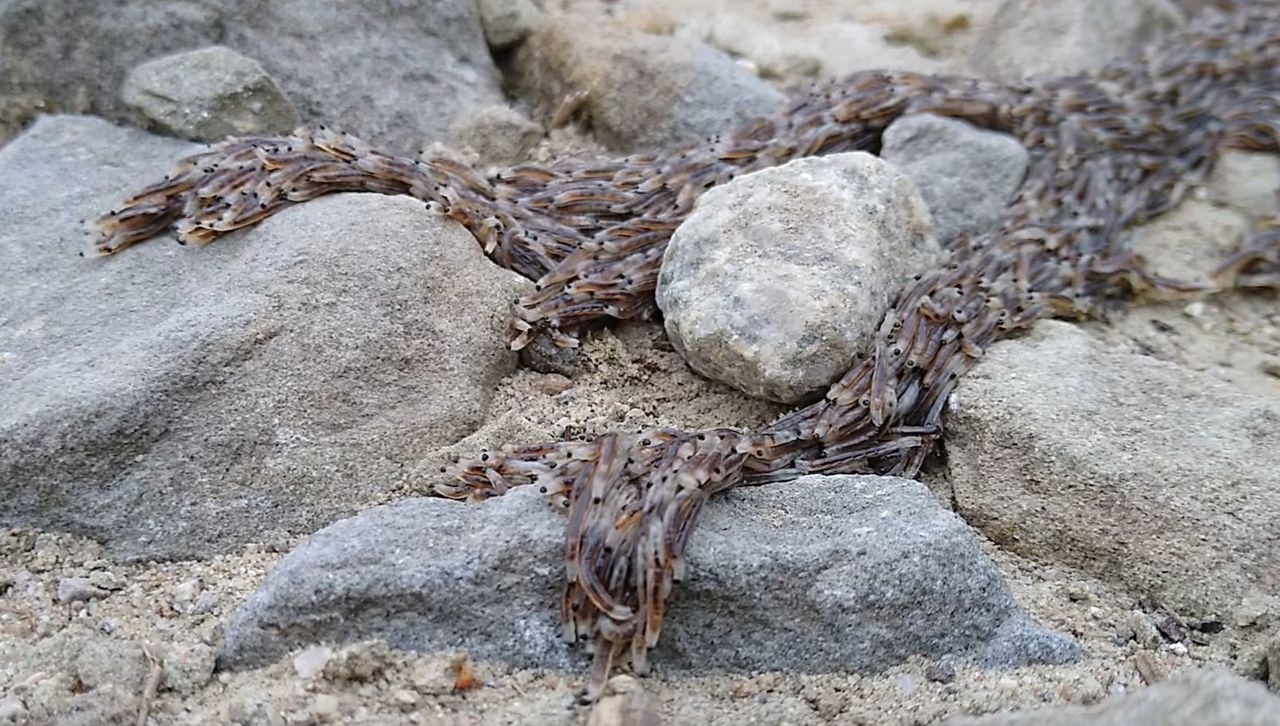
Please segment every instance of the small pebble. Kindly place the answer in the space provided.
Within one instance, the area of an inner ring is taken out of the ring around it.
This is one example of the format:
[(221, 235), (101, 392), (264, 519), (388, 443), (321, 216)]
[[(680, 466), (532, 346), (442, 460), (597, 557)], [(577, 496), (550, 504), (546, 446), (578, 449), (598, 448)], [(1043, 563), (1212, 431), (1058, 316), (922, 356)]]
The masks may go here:
[(123, 589), (125, 585), (124, 579), (118, 575), (108, 570), (95, 570), (90, 573), (88, 580), (93, 586), (109, 591), (115, 591)]
[(0, 700), (0, 723), (22, 722), (27, 714), (27, 709), (23, 701), (16, 696), (10, 696)]
[(211, 680), (216, 663), (217, 654), (215, 649), (205, 644), (191, 642), (173, 643), (163, 653), (162, 683), (167, 690), (190, 696)]
[(661, 726), (661, 719), (652, 697), (642, 691), (609, 695), (601, 699), (593, 708), (587, 722), (588, 726)]
[(928, 666), (925, 671), (925, 677), (931, 681), (939, 683), (950, 683), (955, 679), (956, 671), (953, 665), (946, 663), (933, 663)]
[(1169, 646), (1169, 651), (1175, 655), (1181, 657), (1187, 656), (1189, 652), (1188, 648), (1184, 643), (1178, 642), (1180, 643), (1174, 643)]
[(405, 689), (398, 689), (393, 694), (393, 699), (398, 706), (405, 710), (412, 710), (418, 703), (418, 696), (412, 691)]
[(331, 694), (317, 694), (310, 709), (311, 714), (319, 720), (323, 722), (333, 722), (338, 718), (341, 705), (339, 698)]
[(1129, 613), (1125, 620), (1126, 627), (1130, 629), (1136, 642), (1144, 648), (1153, 649), (1157, 648), (1163, 643), (1163, 639), (1155, 625), (1143, 612), (1135, 610)]
[(1092, 602), (1093, 596), (1088, 587), (1077, 583), (1070, 583), (1065, 589), (1065, 593), (1070, 600), (1074, 602)]
[(58, 583), (56, 596), (59, 603), (67, 603), (90, 600), (107, 596), (108, 592), (93, 585), (89, 579), (81, 577), (62, 578)]
[(299, 653), (293, 660), (294, 669), (298, 676), (305, 679), (311, 679), (322, 673), (332, 657), (333, 653), (330, 648), (323, 646), (312, 646)]
[(198, 596), (191, 610), (192, 614), (208, 614), (214, 612), (217, 608), (220, 602), (219, 597), (215, 594), (206, 590)]
[(919, 680), (913, 676), (909, 675), (903, 675), (896, 678), (894, 682), (899, 692), (905, 696), (909, 696), (913, 694), (919, 686)]
[(203, 582), (198, 578), (194, 578), (183, 582), (175, 586), (172, 592), (175, 605), (187, 605), (191, 604), (203, 589)]
[(572, 379), (558, 373), (547, 373), (541, 375), (534, 379), (532, 386), (535, 390), (547, 395), (556, 395), (565, 391), (571, 388), (575, 385)]

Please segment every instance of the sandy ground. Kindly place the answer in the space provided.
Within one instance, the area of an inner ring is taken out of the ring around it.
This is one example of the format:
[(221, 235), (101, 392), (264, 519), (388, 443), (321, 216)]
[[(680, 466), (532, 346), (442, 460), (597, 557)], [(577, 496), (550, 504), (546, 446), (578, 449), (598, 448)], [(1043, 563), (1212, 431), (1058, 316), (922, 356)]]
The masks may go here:
[[(671, 672), (658, 663), (653, 677), (618, 676), (617, 690), (642, 689), (666, 723), (771, 723), (930, 724), (951, 716), (1049, 704), (1090, 703), (1203, 664), (1245, 664), (1259, 637), (1230, 623), (1224, 632), (1174, 644), (1152, 634), (1151, 619), (1136, 611), (1135, 598), (1074, 571), (1031, 563), (987, 544), (1018, 600), (1040, 623), (1077, 637), (1089, 653), (1079, 664), (995, 672), (940, 668), (928, 662), (911, 662), (881, 674), (731, 674)], [(22, 697), (32, 723), (42, 723), (40, 710), (76, 698), (76, 655), (83, 643), (103, 637), (145, 644), (153, 655), (175, 646), (211, 655), (219, 640), (222, 623), (262, 581), (269, 568), (300, 540), (257, 543), (234, 555), (198, 562), (117, 564), (105, 559), (99, 545), (76, 536), (8, 529), (0, 535), (0, 693)], [(303, 676), (291, 658), (252, 672), (217, 672), (189, 695), (161, 688), (151, 706), (151, 723), (585, 723), (590, 711), (574, 701), (583, 674), (510, 669), (499, 664), (465, 661), (475, 680), (473, 688), (457, 692), (459, 654), (412, 655), (373, 645), (340, 650), (320, 674)], [(517, 436), (590, 434), (610, 428), (662, 424), (691, 426), (759, 424), (777, 413), (777, 407), (748, 399), (689, 371), (670, 348), (657, 324), (635, 324), (596, 335), (586, 347), (587, 371), (575, 381), (522, 369), (502, 382), (489, 423), (468, 440), (435, 456), (446, 456)], [(1209, 368), (1258, 392), (1279, 393), (1275, 295), (1224, 295), (1201, 306), (1162, 304), (1133, 308), (1104, 327), (1119, 345), (1132, 345), (1193, 367)], [(59, 583), (77, 576), (115, 589), (98, 601), (59, 603)], [(139, 694), (119, 693), (118, 707), (130, 712), (139, 706)], [(945, 479), (935, 470), (931, 483), (944, 497)], [(362, 668), (341, 667), (353, 658)], [(435, 470), (430, 459), (419, 470)]]

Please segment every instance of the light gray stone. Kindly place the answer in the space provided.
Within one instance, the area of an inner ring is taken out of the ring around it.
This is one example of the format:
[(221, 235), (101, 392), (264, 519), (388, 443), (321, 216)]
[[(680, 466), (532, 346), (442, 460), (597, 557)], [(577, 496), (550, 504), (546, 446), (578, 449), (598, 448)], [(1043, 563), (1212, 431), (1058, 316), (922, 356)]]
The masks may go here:
[(490, 47), (499, 50), (507, 49), (526, 38), (541, 19), (542, 13), (532, 0), (476, 0), (485, 37)]
[(218, 141), (232, 135), (282, 134), (290, 131), (300, 123), (297, 110), (258, 62), (223, 46), (211, 46), (203, 49), (170, 55), (141, 64), (128, 75), (123, 85), (122, 100), (150, 125), (172, 135), (199, 141)]
[(216, 663), (216, 650), (211, 646), (196, 642), (176, 642), (168, 645), (161, 650), (162, 672), (162, 684), (165, 689), (186, 695), (194, 694), (211, 679)]
[(22, 700), (16, 696), (8, 696), (0, 700), (0, 723), (20, 723), (25, 721), (28, 713), (28, 710)]
[(900, 169), (910, 177), (929, 209), (935, 238), (945, 243), (961, 233), (975, 235), (988, 231), (1000, 219), (1024, 178), (1029, 164), (1029, 153), (1022, 144), (1010, 136), (980, 129), (962, 121), (929, 115), (911, 115), (894, 122), (884, 133), (881, 157)]
[(1166, 0), (1006, 0), (972, 46), (969, 64), (980, 73), (995, 80), (1017, 81), (1027, 76), (1062, 76), (1095, 69), (1176, 29), (1185, 20), (1178, 8)]
[(81, 577), (61, 578), (58, 584), (56, 592), (56, 597), (59, 603), (67, 603), (87, 601), (108, 596), (108, 592), (94, 585), (89, 579)]
[[(645, 5), (658, 8), (674, 21), (676, 34), (701, 40), (734, 56), (747, 59), (755, 65), (762, 77), (780, 79), (785, 83), (808, 77), (838, 78), (861, 70), (886, 69), (930, 73), (942, 70), (942, 64), (901, 40), (901, 35), (884, 23), (886, 10), (870, 12), (877, 17), (874, 26), (857, 22), (849, 17), (867, 5), (865, 1), (856, 4), (826, 3), (785, 4), (744, 0), (649, 0)], [(918, 32), (927, 24), (922, 18), (909, 24)], [(926, 9), (921, 12), (935, 19), (939, 13)], [(896, 4), (915, 8), (920, 2)]]
[(693, 141), (722, 132), (749, 119), (773, 113), (786, 103), (782, 93), (750, 73), (721, 51), (688, 39), (646, 34), (593, 16), (549, 16), (518, 50), (512, 64), (515, 92), (530, 100), (544, 124), (554, 116), (569, 95), (585, 92), (582, 109), (597, 139), (614, 150), (625, 151), (665, 147)]
[(205, 557), (281, 533), (313, 531), (395, 486), (409, 461), (467, 435), (481, 422), (497, 379), (514, 369), (516, 357), (504, 344), (510, 304), (530, 284), (486, 260), (471, 234), (409, 199), (357, 194), (327, 197), (287, 211), (202, 249), (183, 249), (164, 236), (109, 258), (78, 257), (91, 244), (78, 221), (111, 209), (126, 191), (160, 177), (189, 146), (82, 117), (48, 117), (0, 151), (0, 207), (8, 211), (0, 245), (6, 260), (0, 276), (0, 525), (76, 531), (102, 540), (117, 557)]
[(792, 404), (814, 399), (848, 368), (857, 355), (868, 351), (885, 309), (912, 275), (937, 262), (941, 251), (930, 233), (928, 210), (907, 175), (868, 153), (858, 152), (798, 160), (744, 176), (707, 191), (676, 231), (666, 250), (655, 294), (670, 340), (696, 371), (755, 396)]
[(1194, 670), (1186, 675), (1145, 688), (1130, 694), (1112, 698), (1091, 707), (1046, 708), (973, 718), (955, 718), (943, 723), (948, 726), (1280, 726), (1280, 697), (1268, 693), (1265, 687), (1217, 669)]
[(1048, 320), (1025, 337), (996, 344), (957, 387), (948, 420), (946, 444), (954, 500), (962, 516), (998, 544), (1037, 561), (1075, 567), (1137, 595), (1154, 597), (1184, 617), (1229, 620), (1251, 595), (1272, 590), (1280, 564), (1280, 400), (1242, 391), (1204, 374), (1128, 351), (1069, 324)]
[[(812, 477), (785, 484), (730, 492), (710, 504), (688, 550), (689, 575), (673, 596), (654, 661), (662, 668), (878, 672), (914, 656), (951, 659), (991, 667), (1074, 660), (1079, 651), (1073, 640), (1044, 631), (1017, 607), (998, 572), (961, 521), (938, 504), (920, 483), (890, 477)], [(227, 666), (255, 666), (313, 642), (345, 643), (381, 637), (394, 646), (429, 651), (458, 650), (519, 665), (560, 668), (577, 667), (582, 656), (560, 640), (557, 604), (561, 585), (563, 520), (531, 486), (477, 505), (437, 499), (411, 499), (371, 510), (318, 532), (285, 558), (228, 625), (222, 660)]]
[(426, 140), (441, 137), (455, 118), (478, 106), (503, 102), (499, 76), (486, 44), (474, 0), (436, 0), (420, 3), (384, 0), (355, 3), (337, 0), (118, 0), (106, 11), (97, 0), (10, 0), (0, 6), (0, 107), (9, 99), (37, 99), (46, 111), (92, 113), (123, 121), (129, 114), (119, 95), (126, 75), (140, 63), (213, 44), (224, 45), (259, 61), (294, 103), (304, 121), (339, 126), (385, 148), (407, 154), (416, 152)]
[(478, 162), (487, 165), (510, 165), (527, 160), (535, 146), (543, 139), (546, 133), (544, 127), (504, 104), (482, 108), (462, 119), (451, 128), (449, 136), (451, 143), (475, 152)]
[(116, 685), (127, 691), (141, 692), (148, 669), (148, 662), (142, 648), (133, 641), (114, 639), (102, 636), (88, 638), (77, 644), (79, 649), (74, 661), (74, 671), (79, 684), (86, 689), (97, 689), (107, 685)]

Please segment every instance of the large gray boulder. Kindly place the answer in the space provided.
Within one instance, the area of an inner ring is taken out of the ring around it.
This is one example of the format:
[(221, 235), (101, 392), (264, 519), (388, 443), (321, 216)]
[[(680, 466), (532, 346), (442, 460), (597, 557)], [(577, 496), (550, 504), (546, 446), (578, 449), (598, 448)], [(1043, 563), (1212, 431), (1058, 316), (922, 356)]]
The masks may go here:
[(119, 91), (128, 72), (140, 63), (213, 44), (225, 45), (260, 62), (298, 108), (304, 121), (332, 124), (404, 153), (416, 152), (426, 139), (441, 136), (455, 118), (480, 105), (502, 102), (499, 75), (489, 55), (474, 0), (437, 0), (422, 3), (376, 0), (356, 4), (339, 0), (119, 0), (106, 7), (95, 0), (11, 0), (0, 7), (0, 95), (44, 100), (46, 110), (97, 114), (120, 120), (127, 116)]
[(1023, 338), (997, 343), (957, 387), (948, 421), (946, 442), (949, 473), (958, 512), (996, 543), (1036, 561), (1075, 567), (1140, 596), (1152, 596), (1186, 617), (1227, 620), (1247, 595), (1273, 592), (1280, 576), (1280, 399), (1247, 393), (1199, 372), (1125, 350), (1066, 323), (1048, 321)]
[[(1000, 575), (961, 520), (941, 507), (921, 483), (895, 478), (810, 476), (785, 484), (734, 491), (711, 502), (688, 550), (689, 575), (674, 594), (655, 658), (660, 667), (745, 670), (880, 671), (914, 656), (952, 659), (992, 667), (1066, 662), (1079, 655), (1074, 641), (1045, 631), (1017, 607)], [(411, 499), (371, 510), (318, 532), (285, 558), (228, 624), (222, 661), (231, 666), (249, 666), (273, 660), (300, 646), (316, 642), (343, 643), (379, 637), (398, 647), (431, 652), (456, 649), (518, 665), (560, 668), (575, 665), (581, 656), (560, 640), (557, 607), (564, 567), (561, 560), (564, 521), (531, 486), (477, 505), (438, 499)]]
[(1194, 670), (1177, 678), (1148, 687), (1131, 694), (1113, 698), (1091, 707), (1046, 708), (973, 718), (959, 718), (946, 721), (943, 726), (1280, 726), (1280, 697), (1269, 693), (1262, 684), (1252, 682), (1218, 669)]
[(581, 93), (580, 113), (589, 119), (593, 134), (609, 148), (620, 151), (660, 148), (693, 141), (718, 133), (756, 117), (772, 114), (787, 102), (782, 93), (743, 68), (722, 51), (688, 39), (646, 34), (587, 14), (546, 17), (518, 49), (511, 67), (514, 90), (533, 104), (542, 122), (553, 120), (566, 100)]
[(937, 263), (941, 253), (932, 235), (927, 208), (908, 177), (888, 163), (864, 152), (801, 159), (746, 175), (708, 191), (676, 231), (666, 250), (655, 293), (670, 340), (696, 371), (758, 397), (791, 404), (814, 399), (847, 369), (857, 355), (868, 351), (884, 311), (911, 276)]
[(466, 435), (482, 421), (495, 381), (515, 368), (515, 357), (504, 345), (509, 305), (529, 284), (486, 260), (471, 234), (406, 198), (343, 194), (310, 202), (201, 249), (184, 249), (165, 236), (108, 258), (77, 256), (91, 245), (80, 222), (118, 205), (123, 193), (160, 176), (189, 146), (84, 117), (49, 117), (0, 150), (0, 205), (8, 217), (0, 236), (0, 356), (0, 525), (70, 530), (100, 539), (117, 555), (132, 557), (202, 557), (291, 532), (308, 532), (357, 509), (396, 483), (406, 462)]
[(960, 234), (976, 235), (989, 231), (1003, 215), (1026, 174), (1029, 163), (1029, 153), (1021, 143), (1011, 136), (981, 129), (962, 121), (925, 114), (907, 116), (891, 124), (885, 131), (880, 157), (901, 170), (912, 180), (928, 207), (932, 219), (934, 236), (944, 244)]

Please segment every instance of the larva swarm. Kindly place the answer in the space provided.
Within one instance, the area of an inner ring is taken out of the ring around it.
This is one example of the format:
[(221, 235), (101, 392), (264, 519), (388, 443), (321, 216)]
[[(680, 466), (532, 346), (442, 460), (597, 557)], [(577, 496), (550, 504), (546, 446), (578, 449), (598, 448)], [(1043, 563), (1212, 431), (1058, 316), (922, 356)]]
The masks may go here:
[(566, 637), (592, 641), (595, 657), (587, 696), (597, 696), (614, 663), (626, 657), (641, 672), (660, 632), (665, 602), (682, 570), (682, 553), (707, 497), (736, 485), (784, 480), (805, 473), (916, 474), (942, 431), (942, 414), (956, 381), (997, 337), (1046, 317), (1086, 318), (1119, 293), (1190, 295), (1227, 287), (1280, 287), (1280, 223), (1268, 219), (1217, 272), (1214, 289), (1152, 275), (1135, 254), (1125, 228), (1170, 210), (1208, 172), (1222, 146), (1276, 152), (1280, 139), (1280, 6), (1242, 3), (1206, 18), (1160, 45), (1094, 73), (1008, 85), (943, 76), (868, 71), (812, 90), (781, 113), (686, 149), (614, 160), (564, 160), (548, 166), (518, 166), (487, 177), (450, 161), (415, 162), (383, 155), (354, 137), (320, 127), (283, 138), (235, 138), (181, 162), (172, 176), (132, 197), (100, 222), (100, 251), (110, 253), (175, 227), (180, 240), (203, 242), (261, 219), (286, 206), (339, 190), (412, 195), (467, 227), (494, 261), (537, 281), (536, 289), (515, 306), (513, 346), (519, 349), (541, 334), (566, 347), (593, 324), (654, 314), (653, 293), (666, 242), (703, 191), (745, 173), (813, 154), (876, 149), (887, 124), (908, 113), (936, 113), (1014, 135), (1031, 151), (1030, 173), (996, 229), (979, 237), (948, 240), (948, 263), (907, 283), (883, 321), (873, 349), (828, 390), (824, 400), (785, 416), (763, 432), (659, 430), (505, 449), (456, 466), (454, 482), (437, 487), (444, 497), (483, 499), (522, 485), (537, 485), (569, 512), (565, 539), (566, 585), (561, 605)]

